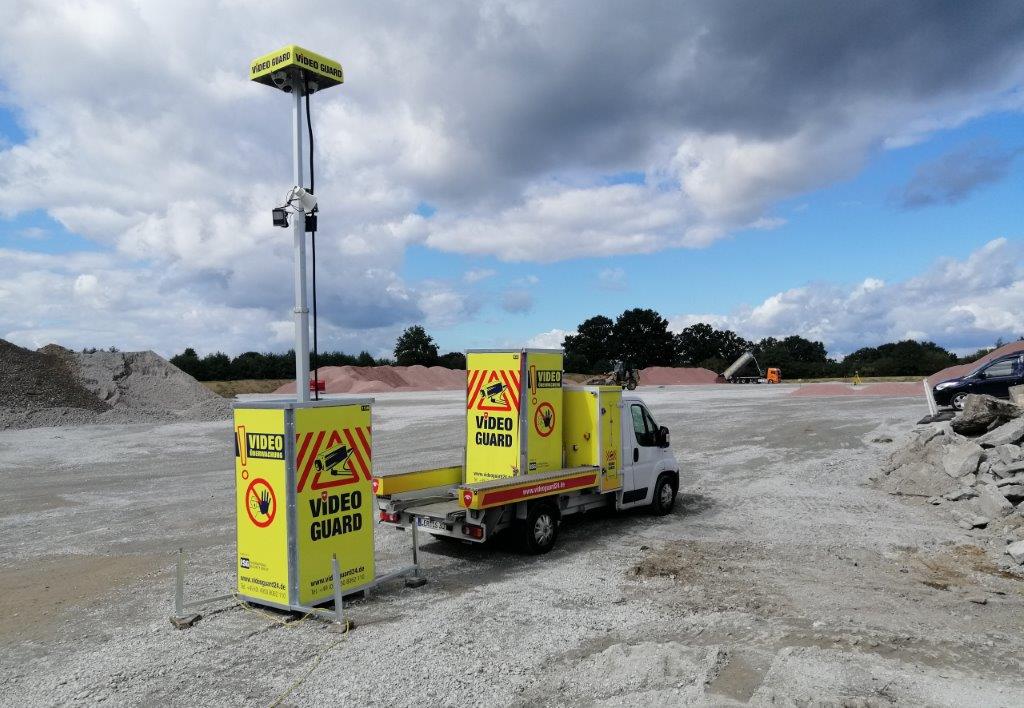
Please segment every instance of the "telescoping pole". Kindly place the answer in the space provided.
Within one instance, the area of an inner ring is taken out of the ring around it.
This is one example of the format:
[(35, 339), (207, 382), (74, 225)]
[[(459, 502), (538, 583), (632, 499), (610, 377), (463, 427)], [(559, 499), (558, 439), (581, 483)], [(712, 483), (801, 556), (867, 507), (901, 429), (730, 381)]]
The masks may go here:
[[(295, 331), (296, 381), (296, 401), (301, 402), (309, 402), (309, 312), (307, 306), (305, 228), (305, 215), (300, 205), (293, 217), (293, 236), (295, 256), (294, 271), (295, 305), (294, 311)], [(304, 87), (300, 76), (295, 76), (292, 91), (293, 102), (294, 164), (294, 184), (298, 187), (303, 187), (303, 150), (301, 108)]]

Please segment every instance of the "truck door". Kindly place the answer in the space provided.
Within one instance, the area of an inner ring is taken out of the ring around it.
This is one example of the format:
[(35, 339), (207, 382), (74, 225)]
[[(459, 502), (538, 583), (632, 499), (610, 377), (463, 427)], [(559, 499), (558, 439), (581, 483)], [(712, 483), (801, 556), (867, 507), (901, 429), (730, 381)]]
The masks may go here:
[(627, 477), (623, 486), (622, 507), (638, 505), (644, 503), (651, 494), (656, 459), (660, 450), (657, 446), (657, 433), (658, 427), (644, 405), (636, 401), (627, 401), (628, 415), (623, 417), (623, 468)]

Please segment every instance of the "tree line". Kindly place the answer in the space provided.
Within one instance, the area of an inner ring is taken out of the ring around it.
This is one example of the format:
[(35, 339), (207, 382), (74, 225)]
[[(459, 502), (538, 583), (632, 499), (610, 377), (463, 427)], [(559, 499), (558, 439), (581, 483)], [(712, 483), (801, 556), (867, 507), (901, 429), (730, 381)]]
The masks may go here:
[[(650, 366), (677, 366), (702, 367), (720, 373), (745, 352), (752, 351), (760, 367), (779, 367), (786, 378), (850, 377), (858, 373), (862, 376), (926, 376), (954, 364), (971, 362), (993, 350), (983, 349), (962, 359), (933, 342), (908, 340), (861, 348), (839, 360), (830, 358), (823, 343), (792, 335), (781, 338), (767, 337), (758, 341), (748, 340), (728, 329), (718, 329), (708, 323), (695, 323), (674, 334), (668, 328), (668, 321), (653, 309), (634, 308), (625, 311), (614, 320), (602, 315), (591, 317), (578, 326), (575, 334), (566, 336), (563, 342), (566, 358), (566, 370), (579, 373), (602, 373), (612, 369), (615, 361), (621, 360), (631, 367), (641, 369)], [(1003, 346), (1002, 339), (995, 346)]]
[[(249, 379), (293, 379), (295, 375), (295, 353), (292, 349), (282, 353), (248, 351), (232, 358), (220, 351), (200, 357), (194, 348), (190, 347), (170, 358), (171, 363), (200, 381), (244, 380)], [(373, 357), (367, 350), (354, 356), (340, 351), (319, 352), (314, 363), (311, 356), (310, 366), (355, 366), (410, 365), (439, 366), (455, 369), (465, 369), (465, 355), (460, 352), (450, 352), (439, 356), (437, 345), (421, 326), (408, 327), (398, 339), (394, 352), (394, 359)]]
[[(707, 323), (695, 323), (674, 334), (668, 329), (668, 321), (653, 309), (637, 308), (625, 310), (614, 320), (601, 314), (587, 319), (577, 327), (576, 333), (563, 338), (566, 372), (589, 374), (609, 372), (619, 360), (636, 369), (657, 366), (702, 367), (720, 373), (745, 352), (751, 351), (762, 368), (779, 367), (786, 379), (860, 376), (927, 376), (950, 365), (972, 362), (993, 350), (984, 348), (961, 359), (933, 342), (908, 340), (861, 348), (839, 360), (830, 358), (823, 343), (795, 335), (748, 340), (728, 329), (718, 329)], [(199, 380), (284, 379), (294, 378), (295, 353), (246, 352), (233, 358), (219, 351), (200, 358), (192, 347), (170, 358), (171, 363)], [(462, 352), (439, 353), (437, 344), (421, 325), (408, 327), (397, 339), (393, 358), (376, 358), (364, 350), (355, 356), (338, 351), (319, 353), (316, 366), (340, 366), (419, 365), (463, 369), (467, 360)], [(994, 349), (1004, 345), (1000, 339)]]

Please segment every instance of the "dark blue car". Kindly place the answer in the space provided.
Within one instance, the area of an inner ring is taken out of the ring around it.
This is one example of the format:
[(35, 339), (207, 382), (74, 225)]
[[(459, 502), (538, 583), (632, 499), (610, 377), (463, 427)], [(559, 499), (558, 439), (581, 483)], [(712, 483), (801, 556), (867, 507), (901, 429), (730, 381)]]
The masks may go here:
[(985, 394), (1004, 399), (1009, 399), (1009, 387), (1024, 384), (1024, 355), (1017, 353), (987, 362), (964, 376), (947, 380), (937, 384), (933, 389), (935, 401), (940, 406), (951, 406), (959, 410), (963, 408), (963, 399), (968, 393)]

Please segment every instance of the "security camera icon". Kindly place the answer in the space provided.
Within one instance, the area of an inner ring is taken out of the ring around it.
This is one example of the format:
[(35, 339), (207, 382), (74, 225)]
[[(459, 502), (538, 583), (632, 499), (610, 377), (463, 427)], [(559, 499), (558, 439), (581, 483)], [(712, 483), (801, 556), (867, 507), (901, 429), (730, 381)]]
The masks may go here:
[(352, 454), (352, 450), (345, 445), (341, 445), (319, 454), (314, 461), (314, 468), (319, 472), (327, 472), (333, 476), (338, 476), (349, 473), (343, 467)]
[(506, 405), (506, 400), (504, 394), (508, 387), (502, 382), (497, 382), (483, 388), (480, 392), (481, 398), (485, 399), (496, 405)]

